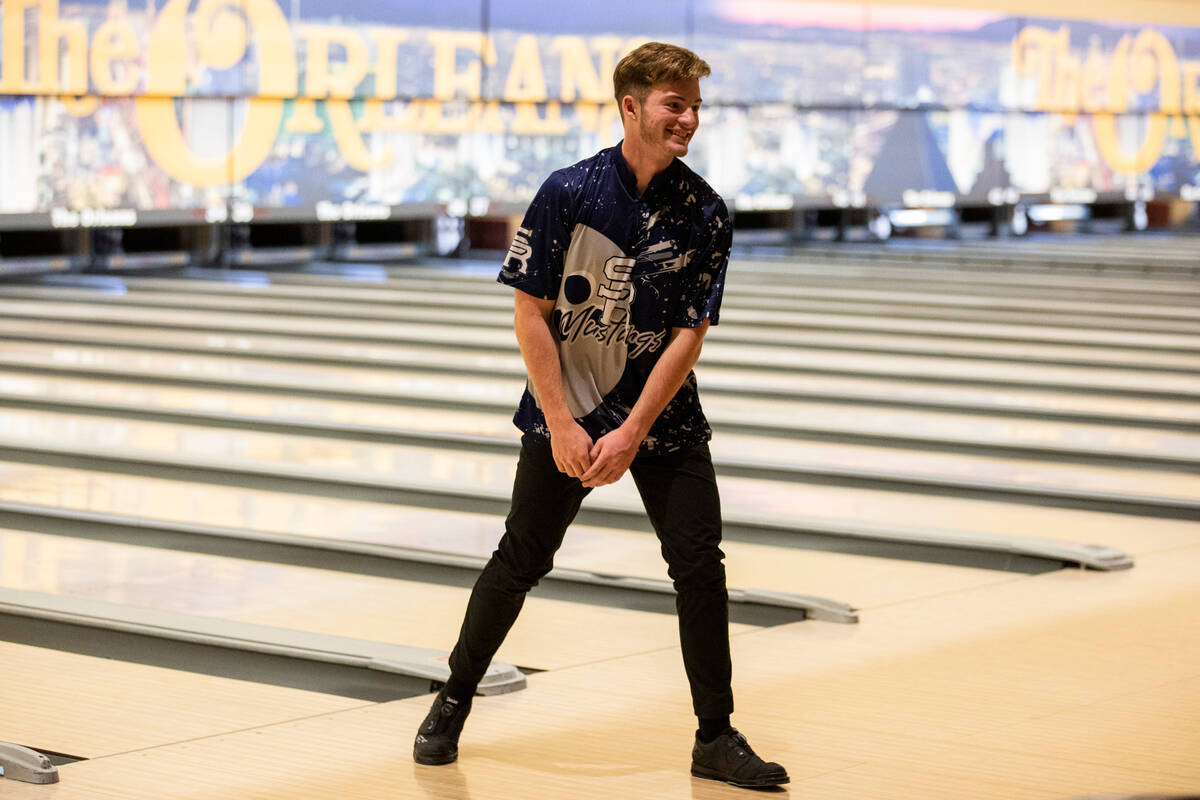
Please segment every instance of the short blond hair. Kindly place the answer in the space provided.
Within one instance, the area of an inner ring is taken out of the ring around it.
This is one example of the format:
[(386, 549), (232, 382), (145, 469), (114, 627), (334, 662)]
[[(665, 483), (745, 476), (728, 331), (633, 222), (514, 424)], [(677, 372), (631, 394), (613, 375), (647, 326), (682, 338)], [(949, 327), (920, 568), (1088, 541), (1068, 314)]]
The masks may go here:
[(711, 74), (710, 65), (693, 52), (685, 48), (662, 42), (649, 42), (638, 47), (622, 58), (615, 68), (613, 75), (614, 95), (619, 105), (625, 95), (632, 95), (639, 103), (643, 103), (654, 85), (706, 77)]

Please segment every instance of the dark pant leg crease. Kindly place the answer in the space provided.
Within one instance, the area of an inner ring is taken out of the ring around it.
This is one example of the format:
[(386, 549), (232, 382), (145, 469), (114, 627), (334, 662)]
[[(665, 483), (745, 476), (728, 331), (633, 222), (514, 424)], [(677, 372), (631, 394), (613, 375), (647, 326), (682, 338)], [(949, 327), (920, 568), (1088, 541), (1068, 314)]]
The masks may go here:
[(548, 444), (524, 437), (505, 532), (491, 558), (477, 580), (471, 594), (457, 643), (450, 657), (449, 666), (456, 681), (473, 686), (477, 685), (519, 614), (527, 592), (552, 568), (554, 555), (560, 546), (567, 528), (578, 512), (581, 502), (590, 490), (558, 470)]
[(658, 456), (639, 456), (630, 468), (651, 522), (659, 538), (671, 578), (675, 586), (682, 654), (697, 717), (716, 718), (733, 713), (728, 625), (728, 599), (721, 543), (721, 513), (716, 477), (707, 443), (694, 448)]

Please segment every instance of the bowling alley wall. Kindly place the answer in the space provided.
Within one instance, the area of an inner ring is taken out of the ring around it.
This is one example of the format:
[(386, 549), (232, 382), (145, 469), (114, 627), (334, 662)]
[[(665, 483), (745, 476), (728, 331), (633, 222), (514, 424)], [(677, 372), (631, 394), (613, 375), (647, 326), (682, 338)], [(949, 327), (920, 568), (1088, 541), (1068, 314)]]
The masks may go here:
[(1014, 15), (1006, 11), (841, 2), (808, 3), (779, 0), (620, 0), (597, 3), (518, 0), (448, 0), (417, 4), (363, 0), (3, 0), (0, 26), (0, 228), (71, 228), (286, 220), (331, 222), (422, 215), (477, 216), (518, 213), (548, 172), (620, 140), (620, 125), (611, 91), (611, 71), (621, 55), (647, 39), (669, 40), (693, 48), (712, 64), (713, 75), (703, 82), (702, 128), (687, 161), (739, 210), (909, 206), (1011, 205), (1019, 200), (1061, 203), (1200, 198), (1200, 26)]

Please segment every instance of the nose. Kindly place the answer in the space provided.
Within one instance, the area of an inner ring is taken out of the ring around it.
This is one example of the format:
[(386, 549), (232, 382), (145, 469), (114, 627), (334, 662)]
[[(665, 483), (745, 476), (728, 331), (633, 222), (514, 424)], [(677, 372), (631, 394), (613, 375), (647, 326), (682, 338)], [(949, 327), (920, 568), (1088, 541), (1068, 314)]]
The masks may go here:
[(699, 123), (698, 110), (692, 108), (688, 108), (679, 116), (678, 120), (680, 125), (689, 129), (697, 127)]

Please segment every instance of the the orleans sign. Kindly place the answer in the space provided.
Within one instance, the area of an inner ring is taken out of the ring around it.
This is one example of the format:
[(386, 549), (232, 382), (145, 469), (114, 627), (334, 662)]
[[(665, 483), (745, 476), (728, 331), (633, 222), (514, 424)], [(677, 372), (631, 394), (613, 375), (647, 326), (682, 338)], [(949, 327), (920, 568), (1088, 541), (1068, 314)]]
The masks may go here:
[[(422, 28), (289, 24), (276, 0), (197, 0), (171, 0), (135, 20), (113, 9), (91, 33), (82, 20), (60, 18), (58, 0), (2, 0), (3, 56), (0, 60), (0, 94), (59, 95), (68, 112), (84, 117), (97, 110), (102, 97), (134, 97), (137, 125), (149, 154), (172, 178), (199, 187), (243, 179), (263, 164), (280, 132), (319, 133), (329, 130), (348, 165), (363, 171), (387, 165), (395, 157), (387, 148), (369, 149), (363, 136), (376, 132), (565, 134), (572, 129), (595, 132), (611, 130), (617, 111), (608, 94), (608, 77), (619, 56), (642, 41), (613, 36), (556, 36), (549, 41), (549, 65), (536, 35), (519, 35), (503, 68), (503, 102), (483, 98), (483, 70), (499, 66), (495, 42), (483, 33)], [(1012, 64), (1019, 76), (1036, 80), (1037, 96), (1032, 110), (1091, 116), (1100, 150), (1114, 172), (1143, 172), (1160, 158), (1166, 138), (1190, 136), (1194, 152), (1200, 152), (1200, 62), (1181, 62), (1167, 39), (1153, 29), (1123, 37), (1110, 53), (1093, 47), (1083, 60), (1071, 53), (1069, 30), (1026, 27), (1012, 41)], [(248, 88), (242, 122), (229, 151), (217, 157), (197, 155), (188, 143), (176, 112), (176, 99), (198, 94), (193, 82), (210, 71), (238, 67), (252, 51), (255, 63), (242, 71), (258, 84)], [(1146, 130), (1134, 149), (1121, 141), (1115, 115), (1148, 110)], [(401, 59), (415, 56), (431, 64), (432, 83), (419, 89), (401, 83)], [(546, 66), (557, 69), (558, 95), (549, 97)], [(1136, 97), (1152, 95), (1150, 104), (1135, 105)]]
[[(1160, 32), (1150, 29), (1122, 37), (1109, 54), (1093, 46), (1083, 60), (1071, 52), (1069, 28), (1054, 30), (1027, 26), (1012, 42), (1012, 61), (1020, 76), (1036, 76), (1037, 92), (1033, 110), (1060, 113), (1070, 118), (1081, 113), (1090, 115), (1100, 153), (1115, 173), (1144, 173), (1161, 157), (1168, 134), (1175, 138), (1191, 137), (1193, 154), (1200, 158), (1200, 61), (1180, 61), (1171, 44)], [(1128, 147), (1118, 134), (1117, 114), (1144, 112), (1145, 128), (1135, 149)]]
[[(416, 131), (429, 133), (502, 132), (561, 136), (574, 125), (586, 131), (605, 131), (617, 116), (609, 96), (608, 77), (620, 56), (645, 40), (608, 36), (554, 36), (550, 48), (559, 61), (559, 97), (550, 99), (537, 36), (519, 36), (505, 74), (503, 113), (500, 100), (482, 100), (482, 67), (497, 64), (495, 43), (479, 32), (382, 27), (362, 28), (308, 24), (290, 25), (275, 0), (200, 0), (193, 11), (191, 0), (170, 0), (152, 17), (144, 47), (137, 27), (124, 15), (111, 16), (90, 34), (81, 20), (60, 18), (57, 0), (3, 0), (3, 58), (0, 62), (0, 94), (59, 95), (70, 113), (85, 117), (98, 109), (102, 96), (135, 96), (137, 124), (150, 155), (176, 180), (200, 187), (244, 179), (263, 163), (280, 131), (318, 134), (328, 127), (348, 164), (361, 171), (388, 165), (395, 156), (369, 150), (363, 134), (381, 131)], [(228, 69), (239, 65), (253, 51), (257, 86), (249, 91), (242, 124), (230, 151), (219, 157), (201, 157), (188, 145), (176, 114), (176, 98), (196, 94), (188, 79), (205, 70)], [(399, 60), (405, 46), (432, 51), (432, 89), (412, 102), (388, 103), (415, 92), (400, 85)], [(27, 64), (26, 17), (32, 12), (37, 22), (30, 35), (38, 57)], [(303, 86), (298, 61), (297, 37), (303, 45)], [(363, 101), (357, 115), (352, 111), (351, 98)], [(359, 90), (370, 75), (371, 90), (363, 95)], [(285, 102), (291, 107), (285, 123)]]

